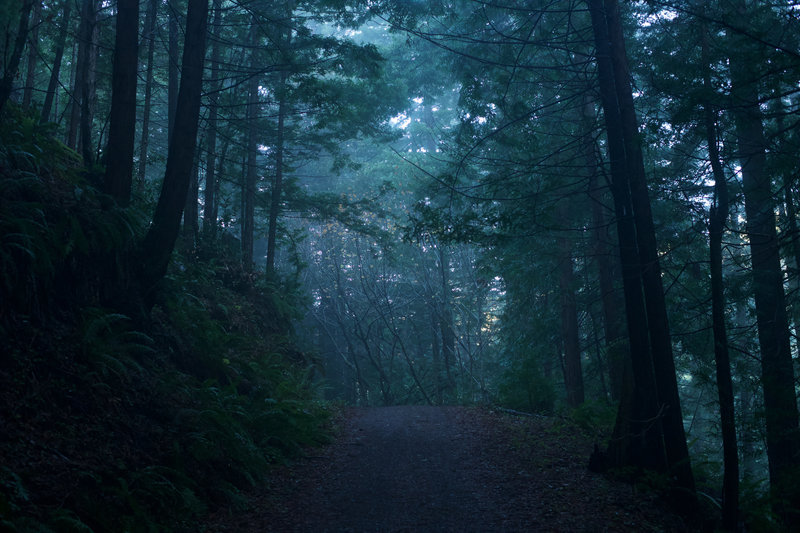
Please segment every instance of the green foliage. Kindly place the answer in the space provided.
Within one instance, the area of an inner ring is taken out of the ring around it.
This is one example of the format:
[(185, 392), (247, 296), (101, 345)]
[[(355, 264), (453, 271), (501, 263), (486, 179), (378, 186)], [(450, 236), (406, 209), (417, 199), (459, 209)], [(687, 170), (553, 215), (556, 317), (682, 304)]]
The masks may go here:
[(121, 531), (152, 532), (192, 530), (210, 508), (221, 505), (246, 506), (245, 491), (259, 484), (273, 465), (325, 440), (326, 408), (316, 402), (315, 362), (296, 349), (291, 324), (303, 305), (296, 285), (264, 280), (243, 272), (225, 251), (211, 246), (204, 257), (177, 255), (155, 310), (147, 320), (127, 316), (112, 307), (128, 273), (127, 257), (145, 225), (137, 208), (121, 209), (92, 185), (90, 176), (81, 174), (73, 153), (56, 141), (30, 117), (17, 116), (0, 135), (0, 323), (10, 338), (4, 354), (8, 365), (0, 370), (0, 397), (19, 414), (8, 420), (9, 437), (1, 452), (10, 459), (0, 470), (0, 530), (56, 532)]
[(107, 258), (123, 251), (129, 247), (142, 224), (138, 212), (118, 208), (105, 196), (92, 187), (79, 173), (78, 156), (52, 137), (48, 126), (41, 126), (31, 117), (22, 115), (12, 108), (15, 113), (6, 118), (0, 138), (0, 296), (7, 308), (19, 313), (43, 317), (57, 304), (95, 303), (98, 298), (98, 265), (105, 265)]
[(587, 400), (579, 406), (573, 409), (569, 413), (569, 417), (584, 431), (597, 439), (605, 438), (612, 433), (617, 411), (616, 406), (604, 401)]
[(513, 359), (510, 367), (505, 371), (499, 385), (499, 403), (506, 407), (523, 411), (542, 414), (552, 414), (554, 407), (556, 394), (552, 381), (546, 378), (543, 373), (539, 361), (533, 356)]

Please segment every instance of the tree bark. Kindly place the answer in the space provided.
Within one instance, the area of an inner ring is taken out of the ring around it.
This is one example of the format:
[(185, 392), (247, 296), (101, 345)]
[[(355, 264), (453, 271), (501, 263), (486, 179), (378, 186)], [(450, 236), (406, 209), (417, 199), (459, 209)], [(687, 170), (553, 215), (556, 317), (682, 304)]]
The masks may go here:
[[(80, 118), (81, 102), (79, 80), (81, 76), (85, 76), (85, 66), (83, 61), (82, 46), (82, 42), (80, 38), (83, 32), (84, 18), (84, 5), (81, 4), (78, 32), (78, 39), (73, 43), (72, 58), (72, 63), (73, 67), (70, 73), (70, 85), (69, 104), (70, 108), (69, 119), (69, 123), (66, 135), (66, 143), (69, 148), (77, 151), (78, 135)], [(89, 0), (83, 0), (85, 3)]]
[(168, 142), (171, 142), (173, 133), (175, 130), (175, 123), (179, 86), (179, 28), (175, 6), (171, 5), (168, 19), (168, 89)]
[(278, 122), (276, 136), (275, 177), (273, 184), (269, 217), (266, 272), (270, 276), (274, 274), (275, 269), (274, 265), (276, 252), (277, 223), (280, 211), (283, 181), (285, 146), (285, 123), (287, 111), (287, 98), (290, 58), (289, 49), (291, 45), (291, 21), (293, 14), (292, 6), (287, 9), (287, 17), (286, 30), (280, 29), (281, 36), (280, 41), (282, 63), (284, 65), (281, 71), (278, 89), (279, 96)]
[(626, 147), (622, 127), (608, 28), (603, 0), (588, 0), (596, 48), (599, 87), (604, 114), (612, 181), (611, 186), (616, 219), (631, 362), (631, 374), (622, 381), (631, 389), (624, 389), (615, 427), (609, 446), (608, 457), (613, 466), (633, 466), (665, 472), (667, 466), (649, 337), (646, 311), (642, 288), (641, 269), (626, 164)]
[(709, 214), (709, 231), (712, 319), (715, 358), (724, 462), (722, 509), (723, 528), (728, 531), (736, 531), (738, 525), (739, 471), (738, 448), (736, 434), (734, 395), (725, 319), (725, 303), (722, 252), (722, 240), (726, 222), (729, 214), (729, 198), (727, 184), (717, 145), (716, 112), (711, 108), (710, 95), (713, 90), (708, 59), (708, 42), (706, 29), (703, 27), (702, 50), (703, 85), (706, 92), (706, 100), (703, 105), (706, 138), (708, 146), (708, 154), (715, 182), (714, 189), (714, 199)]
[(688, 505), (694, 505), (696, 499), (694, 481), (683, 421), (665, 299), (655, 231), (646, 180), (638, 126), (634, 105), (620, 12), (617, 0), (605, 0), (606, 19), (608, 27), (615, 86), (619, 107), (622, 132), (625, 144), (626, 166), (630, 188), (643, 287), (659, 408), (662, 417), (664, 443), (670, 472), (676, 483), (674, 496)]
[(25, 0), (20, 11), (20, 16), (15, 43), (8, 65), (0, 82), (0, 112), (1, 114), (11, 94), (13, 87), (13, 83), (18, 71), (28, 34), (28, 29), (30, 14), (33, 4), (33, 0)]
[(40, 117), (40, 122), (43, 124), (49, 122), (54, 98), (59, 84), (59, 78), (67, 34), (68, 34), (73, 1), (69, 0), (65, 0), (62, 15), (61, 26), (55, 47), (55, 52), (53, 64), (47, 90)]
[(212, 27), (211, 74), (210, 72), (211, 84), (209, 100), (208, 134), (206, 152), (203, 221), (203, 232), (208, 237), (213, 237), (217, 227), (216, 212), (216, 190), (217, 186), (215, 168), (216, 163), (218, 108), (218, 95), (221, 85), (218, 79), (219, 75), (220, 51), (218, 32), (220, 27), (221, 7), (221, 0), (213, 0), (214, 9)]
[(152, 223), (141, 245), (138, 261), (140, 265), (139, 280), (146, 309), (150, 309), (155, 302), (156, 288), (165, 274), (179, 233), (181, 217), (189, 185), (194, 158), (198, 127), (203, 75), (208, 7), (208, 0), (189, 0), (182, 63), (182, 73), (176, 108), (175, 127), (183, 133), (170, 140), (164, 180)]
[(139, 0), (117, 0), (117, 15), (112, 77), (112, 91), (108, 143), (105, 156), (106, 169), (105, 178), (105, 191), (114, 198), (120, 206), (127, 207), (131, 198), (136, 122), (138, 51)]
[(82, 24), (79, 34), (79, 63), (82, 67), (76, 78), (76, 86), (79, 97), (80, 106), (79, 123), (79, 147), (84, 160), (84, 164), (89, 168), (94, 162), (94, 156), (92, 149), (91, 131), (93, 120), (95, 89), (97, 52), (97, 0), (85, 0), (83, 5)]
[(439, 243), (438, 249), (442, 297), (441, 304), (441, 316), (440, 325), (442, 344), (442, 355), (444, 367), (446, 391), (450, 394), (454, 394), (456, 385), (453, 373), (453, 367), (455, 366), (456, 350), (456, 337), (453, 325), (453, 312), (451, 303), (452, 297), (452, 292), (449, 279), (450, 275), (450, 260), (449, 249), (441, 243)]
[[(570, 407), (576, 407), (584, 402), (584, 385), (583, 381), (579, 337), (577, 307), (575, 295), (575, 281), (572, 260), (572, 252), (570, 243), (566, 236), (560, 234), (558, 238), (559, 262), (558, 269), (559, 273), (560, 319), (561, 336), (563, 347), (564, 375), (567, 403)], [(567, 213), (561, 207), (561, 220), (566, 219)]]
[(140, 195), (144, 189), (148, 159), (148, 154), (150, 131), (150, 122), (154, 76), (153, 71), (155, 36), (158, 0), (149, 0), (145, 20), (145, 26), (142, 41), (147, 43), (147, 56), (145, 68), (146, 73), (145, 84), (145, 91), (139, 152), (139, 163), (137, 171), (137, 189)]
[(618, 272), (618, 265), (614, 258), (612, 239), (609, 233), (611, 224), (607, 219), (605, 204), (607, 195), (606, 188), (598, 184), (598, 163), (595, 156), (591, 129), (594, 110), (588, 90), (584, 97), (581, 120), (585, 131), (582, 148), (589, 177), (588, 186), (594, 230), (594, 240), (593, 253), (596, 264), (603, 318), (603, 329), (609, 373), (611, 400), (617, 402), (621, 401), (625, 368), (630, 358), (625, 331), (624, 319), (620, 311), (625, 307), (620, 292), (615, 287), (614, 280)]
[(32, 18), (32, 27), (28, 44), (27, 71), (22, 103), (23, 108), (29, 108), (33, 100), (33, 93), (36, 83), (36, 74), (38, 59), (39, 26), (41, 22), (41, 9), (42, 7), (41, 0), (35, 0)]
[[(800, 522), (800, 486), (797, 482), (798, 468), (800, 461), (800, 439), (798, 433), (798, 417), (789, 331), (778, 238), (776, 232), (775, 205), (770, 178), (767, 174), (766, 142), (759, 102), (757, 73), (740, 53), (731, 53), (729, 59), (735, 122), (746, 214), (746, 233), (750, 246), (753, 286), (761, 361), (770, 481), (775, 511), (790, 529), (796, 528)], [(742, 17), (747, 15), (744, 2), (737, 2)]]
[[(251, 62), (252, 73), (248, 86), (247, 121), (248, 126), (247, 135), (247, 165), (242, 194), (243, 199), (242, 248), (242, 262), (244, 271), (249, 273), (253, 271), (254, 251), (254, 228), (255, 194), (257, 175), (258, 138), (257, 138), (259, 114), (259, 80), (256, 74), (257, 68), (254, 49), (252, 53)], [(255, 30), (250, 30), (254, 32), (251, 38), (251, 43), (255, 44)]]

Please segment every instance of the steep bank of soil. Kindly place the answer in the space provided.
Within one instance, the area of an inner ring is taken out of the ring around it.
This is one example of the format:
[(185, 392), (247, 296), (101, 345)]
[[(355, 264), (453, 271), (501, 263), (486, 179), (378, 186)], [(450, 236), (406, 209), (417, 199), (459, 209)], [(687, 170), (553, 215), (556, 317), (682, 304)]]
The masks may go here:
[(636, 494), (630, 485), (612, 482), (586, 470), (588, 443), (572, 429), (561, 427), (560, 420), (545, 418), (517, 418), (474, 408), (448, 407), (402, 406), (383, 408), (360, 408), (347, 410), (338, 439), (333, 445), (280, 472), (247, 513), (229, 512), (214, 516), (208, 531), (233, 532), (292, 531), (304, 532), (425, 531), (687, 531), (681, 519), (665, 510), (652, 494)]

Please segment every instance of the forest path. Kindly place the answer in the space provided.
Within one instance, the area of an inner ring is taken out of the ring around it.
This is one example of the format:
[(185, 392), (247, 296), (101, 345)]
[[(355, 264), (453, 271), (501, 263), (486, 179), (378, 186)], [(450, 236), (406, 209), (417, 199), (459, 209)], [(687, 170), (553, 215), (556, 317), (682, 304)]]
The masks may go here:
[(587, 471), (585, 466), (590, 444), (573, 428), (565, 427), (559, 419), (509, 417), (481, 409), (457, 407), (400, 406), (394, 407), (349, 409), (341, 422), (342, 428), (334, 444), (321, 450), (322, 456), (310, 457), (278, 473), (247, 513), (218, 513), (207, 527), (207, 531), (254, 532), (274, 531), (321, 532), (617, 531), (686, 531), (684, 523), (661, 507), (653, 495), (634, 495), (630, 486), (611, 482)]

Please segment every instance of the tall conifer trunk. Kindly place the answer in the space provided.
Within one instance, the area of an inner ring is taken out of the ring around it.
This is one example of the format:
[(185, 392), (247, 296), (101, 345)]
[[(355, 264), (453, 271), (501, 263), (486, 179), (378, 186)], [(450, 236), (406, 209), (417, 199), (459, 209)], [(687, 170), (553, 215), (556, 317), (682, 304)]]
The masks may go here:
[[(729, 59), (732, 88), (733, 106), (747, 222), (746, 231), (750, 247), (753, 287), (761, 360), (768, 462), (774, 509), (790, 529), (795, 529), (800, 523), (800, 486), (797, 481), (800, 468), (800, 439), (791, 347), (778, 237), (776, 230), (775, 207), (771, 179), (767, 172), (767, 141), (764, 134), (758, 87), (758, 74), (740, 53), (731, 53)], [(747, 17), (745, 2), (738, 1), (739, 16)]]
[(596, 264), (603, 318), (603, 329), (609, 373), (611, 399), (618, 403), (622, 398), (624, 373), (630, 357), (627, 341), (625, 337), (625, 325), (621, 310), (625, 307), (621, 294), (615, 287), (614, 280), (619, 271), (618, 260), (614, 256), (614, 248), (610, 231), (612, 225), (608, 220), (605, 206), (608, 194), (607, 187), (598, 184), (598, 163), (594, 151), (594, 142), (591, 135), (594, 116), (594, 104), (591, 103), (589, 91), (587, 89), (581, 111), (581, 123), (585, 133), (582, 140), (582, 150), (588, 175), (588, 188), (591, 205), (592, 221), (594, 228), (594, 245), (592, 250)]
[(242, 248), (242, 264), (245, 272), (252, 272), (254, 257), (254, 229), (255, 195), (257, 176), (258, 137), (257, 139), (259, 115), (259, 80), (257, 74), (258, 66), (256, 62), (255, 27), (253, 27), (250, 42), (254, 45), (250, 62), (252, 71), (248, 85), (247, 120), (247, 151), (246, 168), (242, 191), (243, 207), (242, 236), (241, 240)]
[(81, 24), (79, 29), (78, 68), (76, 75), (74, 92), (77, 96), (78, 107), (77, 113), (73, 109), (73, 116), (76, 120), (75, 125), (77, 129), (77, 148), (83, 157), (85, 165), (90, 166), (94, 163), (94, 155), (92, 149), (92, 130), (95, 90), (97, 50), (97, 0), (84, 0), (81, 17)]
[(139, 163), (137, 171), (137, 181), (136, 185), (139, 195), (143, 192), (145, 183), (148, 160), (148, 152), (150, 132), (150, 122), (154, 76), (153, 71), (153, 66), (155, 42), (155, 31), (157, 12), (158, 0), (148, 0), (147, 11), (145, 18), (144, 33), (142, 37), (142, 43), (146, 42), (147, 54), (145, 65), (146, 76), (145, 81), (145, 91), (139, 152)]
[(169, 60), (168, 69), (168, 142), (171, 142), (172, 136), (175, 130), (175, 123), (179, 85), (179, 47), (178, 38), (179, 28), (176, 7), (170, 3), (169, 8), (170, 10), (168, 20), (168, 56)]
[(666, 470), (667, 464), (657, 398), (646, 311), (642, 288), (641, 269), (626, 164), (626, 149), (613, 66), (609, 32), (603, 0), (590, 0), (589, 4), (596, 47), (596, 57), (600, 93), (604, 115), (612, 182), (611, 187), (615, 210), (631, 362), (631, 375), (623, 378), (624, 387), (613, 435), (609, 445), (609, 459), (614, 467), (633, 466), (661, 471)]
[(562, 236), (558, 238), (559, 258), (559, 281), (561, 325), (561, 336), (563, 344), (564, 372), (567, 402), (570, 407), (578, 407), (584, 400), (584, 389), (579, 338), (577, 308), (574, 289), (574, 275), (572, 262), (571, 249), (568, 239)]
[(456, 337), (453, 324), (452, 293), (450, 286), (450, 254), (447, 246), (440, 242), (438, 249), (442, 297), (440, 326), (442, 342), (442, 355), (446, 381), (446, 390), (451, 394), (455, 393), (456, 384), (454, 374), (456, 354)]
[(106, 151), (106, 160), (105, 189), (122, 207), (130, 204), (133, 172), (133, 160), (136, 123), (136, 96), (138, 57), (138, 34), (139, 0), (118, 0), (115, 43), (113, 59), (111, 108), (110, 112), (108, 145)]
[(203, 233), (208, 237), (213, 237), (216, 227), (216, 190), (217, 186), (216, 173), (217, 128), (218, 118), (218, 95), (221, 85), (219, 78), (220, 47), (218, 34), (221, 14), (221, 0), (213, 0), (214, 9), (211, 34), (213, 38), (211, 46), (211, 69), (210, 73), (211, 83), (209, 98), (208, 132), (206, 152), (203, 221)]
[(52, 108), (59, 82), (59, 78), (67, 34), (70, 26), (73, 1), (65, 0), (61, 18), (61, 25), (55, 46), (55, 53), (49, 81), (40, 117), (41, 123), (46, 123), (50, 121), (50, 116)]
[(631, 195), (643, 289), (644, 293), (654, 372), (666, 454), (670, 471), (680, 492), (674, 493), (677, 498), (687, 497), (686, 503), (694, 504), (695, 490), (694, 481), (684, 427), (666, 305), (654, 226), (644, 168), (639, 131), (634, 105), (619, 6), (616, 0), (605, 0), (605, 14), (608, 28), (615, 86), (621, 121), (620, 125), (625, 144), (626, 168)]
[(176, 135), (170, 140), (164, 179), (152, 223), (143, 241), (138, 254), (138, 278), (145, 311), (155, 303), (157, 286), (165, 274), (179, 233), (181, 217), (188, 190), (194, 158), (198, 127), (204, 65), (208, 4), (208, 0), (189, 0), (182, 64), (182, 73), (175, 115), (175, 127), (182, 135)]
[(0, 111), (1, 113), (10, 96), (13, 88), (13, 83), (18, 71), (28, 34), (30, 13), (33, 6), (33, 0), (25, 0), (21, 7), (18, 28), (14, 48), (0, 84)]
[(711, 108), (710, 95), (713, 90), (708, 59), (708, 42), (706, 29), (702, 27), (702, 53), (703, 85), (706, 92), (706, 100), (703, 105), (705, 129), (709, 157), (715, 183), (714, 188), (714, 199), (709, 214), (709, 233), (712, 315), (717, 386), (720, 409), (720, 422), (723, 444), (723, 456), (724, 466), (722, 508), (723, 526), (727, 531), (735, 531), (738, 525), (739, 469), (733, 386), (725, 320), (725, 306), (724, 283), (722, 266), (722, 239), (729, 211), (728, 188), (717, 145), (716, 112)]
[(39, 49), (39, 26), (41, 22), (41, 9), (42, 7), (41, 0), (34, 0), (34, 5), (31, 23), (31, 28), (28, 46), (27, 71), (22, 103), (23, 107), (27, 108), (31, 106), (33, 99), (33, 94), (36, 83), (35, 82), (38, 61)]
[(293, 8), (291, 4), (287, 7), (285, 28), (280, 28), (278, 41), (281, 49), (281, 57), (283, 65), (280, 75), (278, 90), (279, 105), (275, 152), (275, 175), (273, 183), (269, 216), (266, 268), (266, 272), (270, 276), (274, 274), (277, 236), (277, 224), (280, 211), (283, 186), (286, 115), (288, 111), (288, 88), (289, 70), (291, 63), (291, 53), (290, 55)]

